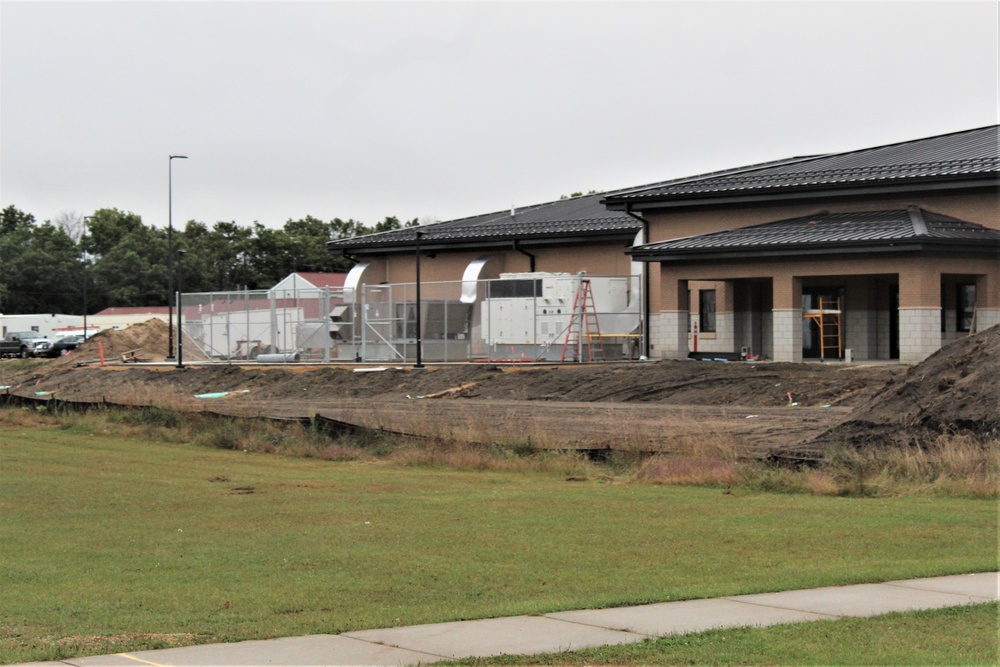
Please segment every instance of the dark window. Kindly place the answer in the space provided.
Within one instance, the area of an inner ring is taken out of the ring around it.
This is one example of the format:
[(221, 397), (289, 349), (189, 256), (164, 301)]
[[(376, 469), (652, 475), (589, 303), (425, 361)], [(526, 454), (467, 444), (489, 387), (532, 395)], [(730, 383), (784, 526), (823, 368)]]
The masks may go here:
[(542, 288), (542, 281), (539, 279), (510, 279), (508, 280), (500, 280), (490, 281), (489, 294), (490, 298), (513, 298), (536, 297), (541, 296)]
[(699, 293), (699, 326), (701, 332), (716, 332), (716, 290), (701, 290)]
[(976, 285), (970, 282), (970, 284), (957, 284), (956, 313), (956, 331), (967, 332), (971, 330), (976, 301)]

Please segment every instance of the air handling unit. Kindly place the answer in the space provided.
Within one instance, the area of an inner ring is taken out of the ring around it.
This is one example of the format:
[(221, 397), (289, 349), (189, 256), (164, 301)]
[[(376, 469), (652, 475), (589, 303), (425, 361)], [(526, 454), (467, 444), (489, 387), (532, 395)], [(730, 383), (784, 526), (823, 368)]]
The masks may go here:
[(549, 361), (590, 361), (619, 359), (630, 354), (632, 340), (637, 340), (639, 328), (638, 290), (630, 290), (637, 281), (629, 277), (590, 277), (584, 274), (552, 273), (501, 273), (499, 279), (489, 280), (483, 304), (481, 332), (496, 359), (508, 354), (512, 361), (542, 360)]

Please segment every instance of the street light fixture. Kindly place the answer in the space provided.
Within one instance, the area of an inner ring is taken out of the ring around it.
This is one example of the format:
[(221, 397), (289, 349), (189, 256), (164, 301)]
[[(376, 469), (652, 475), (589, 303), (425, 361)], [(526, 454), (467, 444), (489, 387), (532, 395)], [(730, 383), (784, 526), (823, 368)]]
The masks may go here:
[(173, 281), (173, 257), (174, 253), (173, 249), (172, 212), (172, 159), (189, 159), (184, 155), (170, 155), (168, 161), (168, 348), (166, 360), (174, 360), (173, 323), (173, 300), (174, 296)]
[(87, 324), (88, 310), (87, 287), (89, 272), (89, 259), (85, 247), (85, 242), (87, 230), (87, 221), (92, 219), (96, 216), (85, 216), (83, 219), (83, 234), (81, 238), (81, 247), (83, 248), (84, 262), (83, 293), (83, 338), (86, 342), (88, 329)]

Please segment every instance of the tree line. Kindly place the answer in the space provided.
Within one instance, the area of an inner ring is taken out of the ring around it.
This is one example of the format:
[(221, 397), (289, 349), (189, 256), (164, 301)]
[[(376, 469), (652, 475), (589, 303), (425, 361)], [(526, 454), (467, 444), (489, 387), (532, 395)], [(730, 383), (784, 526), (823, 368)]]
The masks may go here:
[[(88, 313), (95, 313), (108, 307), (167, 306), (168, 282), (168, 230), (145, 225), (137, 214), (112, 208), (99, 209), (87, 217), (65, 214), (53, 221), (37, 222), (34, 216), (11, 205), (0, 211), (0, 314), (54, 313), (83, 314), (85, 288)], [(193, 219), (172, 232), (175, 260), (180, 262), (184, 292), (201, 292), (268, 289), (292, 272), (332, 272), (349, 270), (353, 262), (327, 252), (327, 241), (419, 225), (418, 219), (403, 222), (392, 215), (371, 227), (352, 219), (323, 221), (309, 215), (299, 220), (288, 220), (281, 229), (270, 229), (256, 222), (250, 227), (222, 221), (210, 226)], [(176, 250), (184, 250), (182, 261)]]

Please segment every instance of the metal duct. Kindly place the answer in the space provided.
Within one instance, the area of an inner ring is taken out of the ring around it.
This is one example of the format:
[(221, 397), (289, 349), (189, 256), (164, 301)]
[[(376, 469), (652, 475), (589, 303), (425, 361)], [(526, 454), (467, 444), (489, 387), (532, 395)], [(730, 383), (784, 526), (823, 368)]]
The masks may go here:
[(357, 289), (364, 284), (380, 284), (385, 282), (386, 270), (386, 264), (384, 260), (372, 260), (358, 263), (351, 269), (345, 279), (343, 290), (343, 302), (348, 303), (357, 303)]
[(461, 303), (472, 304), (478, 300), (478, 282), (482, 280), (497, 279), (504, 269), (505, 255), (488, 255), (472, 260), (463, 273)]

